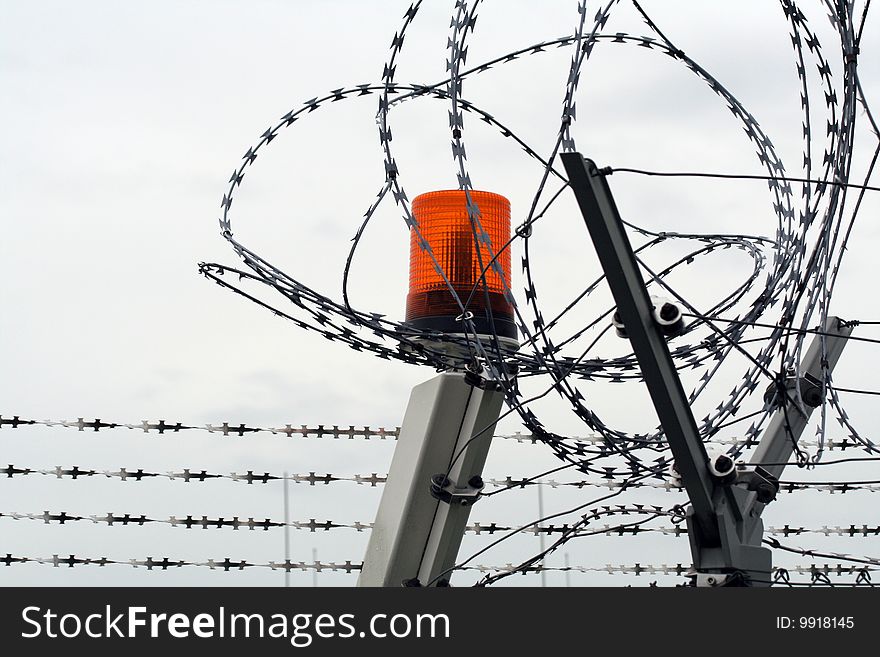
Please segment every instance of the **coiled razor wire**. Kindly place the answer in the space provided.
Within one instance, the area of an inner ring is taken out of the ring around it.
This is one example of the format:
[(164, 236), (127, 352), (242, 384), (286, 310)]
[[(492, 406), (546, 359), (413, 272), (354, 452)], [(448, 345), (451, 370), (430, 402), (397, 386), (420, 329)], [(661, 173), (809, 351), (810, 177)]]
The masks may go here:
[[(673, 59), (702, 81), (725, 104), (742, 128), (768, 178), (776, 226), (770, 235), (658, 232), (628, 222), (634, 232), (645, 239), (638, 252), (671, 240), (696, 243), (689, 254), (658, 272), (650, 284), (663, 287), (669, 273), (719, 249), (737, 248), (748, 254), (754, 264), (740, 286), (690, 322), (671, 354), (680, 366), (702, 375), (688, 397), (693, 402), (702, 395), (738, 344), (747, 342), (754, 324), (772, 315), (774, 328), (735, 387), (699, 424), (702, 435), (711, 436), (750, 402), (762, 380), (772, 384), (776, 371), (798, 370), (807, 326), (825, 323), (843, 253), (865, 189), (855, 203), (848, 203), (857, 112), (864, 109), (875, 137), (879, 135), (858, 77), (859, 42), (867, 4), (822, 2), (838, 40), (830, 56), (796, 1), (779, 0), (779, 7), (788, 24), (803, 113), (803, 170), (806, 176), (797, 199), (772, 141), (757, 120), (723, 84), (670, 40), (637, 2), (631, 2), (650, 31), (648, 37), (608, 31), (609, 18), (625, 1), (578, 2), (573, 34), (535, 43), (476, 65), (468, 65), (468, 43), (475, 37), (480, 0), (455, 1), (446, 52), (447, 79), (427, 85), (401, 81), (395, 76), (408, 32), (422, 5), (420, 0), (410, 5), (393, 37), (379, 82), (337, 88), (289, 110), (250, 147), (234, 170), (221, 203), (220, 232), (244, 263), (244, 269), (203, 262), (199, 269), (209, 279), (328, 339), (376, 356), (443, 369), (449, 366), (448, 343), (453, 344), (503, 386), (511, 412), (517, 412), (528, 429), (563, 459), (591, 471), (590, 465), (566, 437), (546, 428), (520, 390), (512, 372), (521, 377), (549, 377), (548, 389), (562, 396), (590, 431), (601, 437), (608, 449), (628, 460), (633, 476), (667, 471), (672, 462), (658, 429), (639, 436), (607, 425), (595, 411), (576, 380), (619, 382), (641, 379), (633, 354), (601, 359), (588, 350), (572, 354), (566, 350), (589, 330), (607, 328), (611, 309), (583, 322), (574, 334), (560, 335), (560, 319), (581, 309), (580, 303), (602, 284), (602, 278), (592, 282), (556, 316), (546, 321), (540, 310), (537, 281), (530, 263), (531, 236), (568, 182), (555, 164), (559, 152), (576, 150), (575, 130), (578, 85), (596, 46), (630, 46)], [(414, 219), (392, 144), (392, 113), (402, 103), (435, 99), (448, 104), (452, 157), (459, 189), (465, 192), (475, 243), (485, 246), (489, 261), (479, 263), (485, 272), (498, 270), (497, 254), (512, 244), (492, 244), (469, 193), (474, 187), (466, 156), (466, 115), (473, 116), (518, 143), (543, 172), (527, 212), (519, 217), (512, 241), (520, 241), (525, 285), (521, 304), (511, 289), (503, 291), (514, 308), (522, 343), (518, 351), (505, 347), (495, 336), (477, 337), (470, 304), (486, 290), (481, 283), (464, 299), (449, 285), (460, 311), (461, 332), (454, 335), (417, 329), (374, 312), (354, 308), (348, 293), (349, 272), (362, 238), (381, 203), (392, 201), (441, 278), (449, 282)], [(269, 262), (234, 237), (231, 210), (234, 198), (257, 158), (285, 130), (331, 104), (367, 95), (378, 96), (379, 145), (383, 153), (385, 181), (359, 223), (344, 270), (342, 300), (328, 297)], [(525, 57), (534, 57), (560, 47), (572, 52), (555, 135), (547, 158), (494, 116), (465, 97), (464, 82)], [(811, 457), (798, 447), (799, 460), (819, 460), (824, 452), (826, 416), (830, 408), (858, 444), (873, 452), (876, 445), (853, 427), (833, 388), (821, 411), (815, 452)], [(772, 411), (766, 404), (745, 433), (747, 441), (757, 438)], [(277, 291), (288, 305), (278, 307), (257, 296), (260, 287)], [(816, 106), (825, 107), (825, 125), (815, 130)], [(724, 315), (737, 321), (719, 328), (713, 320)], [(821, 139), (822, 163), (813, 162), (813, 151)], [(835, 78), (832, 60), (839, 60), (843, 76)], [(822, 380), (827, 389), (832, 378), (826, 368)], [(861, 175), (867, 185), (874, 165)]]

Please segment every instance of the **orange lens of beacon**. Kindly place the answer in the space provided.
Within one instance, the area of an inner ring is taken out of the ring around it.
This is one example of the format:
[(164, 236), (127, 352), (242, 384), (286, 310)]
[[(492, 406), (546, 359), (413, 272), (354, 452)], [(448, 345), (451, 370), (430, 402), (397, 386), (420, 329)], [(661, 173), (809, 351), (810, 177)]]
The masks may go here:
[[(505, 248), (510, 238), (510, 203), (504, 196), (484, 191), (469, 191), (472, 200), (480, 210), (479, 222), (491, 240), (491, 253), (497, 254), (500, 249), (504, 248), (495, 260), (501, 269), (491, 266), (492, 258), (488, 245), (477, 242), (467, 210), (467, 198), (464, 190), (445, 190), (418, 195), (412, 202), (413, 215), (420, 234), (430, 247), (436, 260), (461, 301), (472, 314), (477, 333), (490, 334), (494, 331), (498, 336), (517, 338), (511, 303), (504, 296), (505, 284), (509, 290), (511, 281), (511, 262), (510, 247)], [(463, 314), (446, 282), (436, 270), (430, 255), (420, 244), (417, 231), (411, 229), (409, 284), (406, 307), (406, 322), (412, 327), (460, 334), (464, 328), (461, 320), (455, 319)], [(485, 268), (485, 287), (481, 276)], [(491, 309), (491, 323), (487, 309)]]

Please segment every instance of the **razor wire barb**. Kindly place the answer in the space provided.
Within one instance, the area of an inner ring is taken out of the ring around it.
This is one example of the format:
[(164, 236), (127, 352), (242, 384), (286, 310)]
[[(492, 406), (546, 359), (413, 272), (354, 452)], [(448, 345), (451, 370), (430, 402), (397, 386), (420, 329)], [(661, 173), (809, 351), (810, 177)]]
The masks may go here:
[[(362, 563), (352, 561), (338, 562), (298, 562), (286, 560), (281, 562), (252, 562), (227, 558), (195, 561), (151, 557), (119, 560), (102, 557), (83, 557), (72, 554), (65, 557), (57, 554), (46, 557), (23, 556), (8, 553), (0, 556), (0, 565), (7, 566), (29, 564), (47, 565), (58, 568), (125, 566), (159, 572), (186, 567), (204, 568), (229, 572), (257, 569), (317, 571), (339, 571), (351, 574), (360, 571)], [(839, 564), (815, 564), (808, 566), (797, 566), (774, 570), (774, 577), (780, 577), (786, 584), (797, 585), (789, 581), (789, 573), (811, 574), (810, 584), (821, 585), (832, 585), (830, 578), (856, 577), (853, 583), (839, 583), (840, 586), (854, 585), (873, 586), (870, 575), (878, 569), (869, 567), (843, 566)], [(534, 566), (520, 572), (520, 574), (538, 573), (542, 571), (594, 573), (612, 575), (649, 575), (684, 576), (690, 567), (680, 564), (637, 564), (610, 564), (603, 566), (570, 566), (562, 567)], [(496, 565), (481, 565), (477, 564), (462, 569), (480, 572), (513, 572), (514, 564)]]

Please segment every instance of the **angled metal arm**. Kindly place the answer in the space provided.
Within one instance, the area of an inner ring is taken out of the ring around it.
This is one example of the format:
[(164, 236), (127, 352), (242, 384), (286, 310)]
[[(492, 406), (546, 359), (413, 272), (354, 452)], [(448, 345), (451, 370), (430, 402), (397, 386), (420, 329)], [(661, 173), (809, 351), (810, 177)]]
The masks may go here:
[(653, 308), (604, 174), (600, 173), (595, 163), (578, 153), (563, 153), (561, 158), (612, 292), (622, 322), (626, 329), (659, 419), (692, 504), (694, 517), (704, 537), (709, 540), (719, 540), (713, 500), (715, 486), (707, 467), (708, 458), (664, 337), (653, 319)]
[[(783, 384), (783, 390), (775, 383), (768, 391), (770, 402), (776, 405), (777, 409), (749, 463), (737, 463), (736, 478), (728, 485), (719, 487), (715, 497), (721, 540), (718, 548), (702, 543), (689, 526), (689, 535), (695, 568), (704, 579), (714, 576), (705, 573), (729, 573), (731, 565), (749, 577), (755, 585), (770, 585), (772, 570), (772, 553), (763, 546), (763, 510), (776, 496), (778, 482), (812, 413), (824, 401), (824, 369), (833, 370), (853, 328), (836, 317), (829, 317), (824, 327), (823, 335), (815, 336), (801, 362), (801, 380), (797, 382), (793, 374)], [(797, 401), (795, 391), (797, 384), (801, 389), (802, 403)]]

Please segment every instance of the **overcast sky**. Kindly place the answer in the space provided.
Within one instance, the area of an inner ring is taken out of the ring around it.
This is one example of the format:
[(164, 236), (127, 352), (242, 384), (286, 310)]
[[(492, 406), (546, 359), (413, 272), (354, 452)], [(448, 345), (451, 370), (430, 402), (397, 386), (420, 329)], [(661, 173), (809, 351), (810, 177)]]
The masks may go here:
[[(408, 2), (307, 1), (64, 2), (0, 0), (0, 363), (0, 414), (38, 419), (218, 423), (397, 426), (412, 386), (432, 376), (432, 371), (381, 360), (309, 334), (198, 276), (200, 261), (240, 264), (218, 230), (219, 203), (244, 152), (287, 111), (332, 89), (380, 80), (385, 59)], [(232, 212), (237, 239), (288, 273), (338, 300), (344, 259), (358, 223), (385, 179), (375, 123), (376, 95), (323, 107), (281, 134), (250, 170)], [(665, 55), (629, 45), (601, 44), (582, 73), (574, 133), (579, 150), (603, 165), (762, 173), (753, 148), (723, 102), (685, 67)], [(62, 428), (2, 428), (0, 466), (118, 469), (360, 473), (386, 472), (394, 445), (383, 441), (288, 439), (270, 435), (240, 439), (195, 432), (161, 438), (123, 429), (93, 435)], [(759, 121), (791, 172), (798, 172), (802, 156), (799, 86), (785, 17), (776, 3), (756, 0), (728, 3), (645, 0), (642, 4), (668, 37), (730, 89)], [(233, 482), (76, 480), (34, 475), (0, 480), (0, 512), (185, 516), (282, 518), (282, 486)], [(36, 557), (74, 554), (85, 557), (283, 560), (283, 531), (188, 530), (164, 525), (116, 528), (84, 521), (63, 526), (0, 517), (0, 553)], [(611, 184), (624, 217), (654, 230), (737, 232), (772, 236), (776, 223), (766, 185), (720, 181), (662, 181), (614, 176)], [(563, 47), (495, 68), (464, 83), (464, 93), (546, 156), (556, 135), (571, 51)], [(535, 233), (533, 260), (545, 317), (551, 317), (600, 270), (572, 199), (565, 198)], [(419, 98), (392, 113), (396, 157), (409, 195), (456, 186), (444, 102)], [(403, 319), (409, 238), (398, 211), (387, 204), (367, 233), (353, 269), (352, 297), (355, 307)], [(525, 46), (573, 33), (577, 2), (485, 1), (467, 54), (470, 66)], [(124, 566), (61, 568), (30, 564), (0, 569), (0, 583), (11, 585), (281, 585), (282, 573), (258, 568), (232, 574), (191, 567), (158, 574)], [(465, 118), (469, 165), (474, 186), (510, 197), (514, 223), (522, 222), (542, 171), (517, 146), (474, 118)], [(832, 309), (846, 318), (880, 319), (876, 293), (877, 195), (864, 202)], [(690, 563), (686, 539), (656, 536), (584, 539), (551, 556), (551, 563), (602, 567), (607, 563)], [(425, 2), (408, 35), (396, 75), (400, 82), (433, 83), (443, 79), (451, 2)], [(292, 520), (372, 521), (381, 490), (341, 481), (327, 486), (290, 485)], [(878, 524), (870, 493), (834, 496), (806, 491), (768, 509), (768, 525)], [(698, 307), (708, 307), (747, 277), (752, 263), (741, 253), (722, 252), (697, 262), (673, 281)], [(645, 433), (657, 423), (643, 389), (589, 384), (590, 404), (612, 426)], [(291, 531), (293, 560), (361, 561), (367, 534), (340, 528), (325, 534)], [(527, 476), (558, 464), (544, 447), (497, 440), (489, 459), (486, 476)], [(524, 524), (538, 517), (535, 489), (495, 496), (473, 511), (473, 521)], [(876, 389), (877, 349), (849, 345), (835, 376), (841, 386)], [(860, 68), (867, 99), (880, 95), (876, 14), (865, 25)], [(840, 81), (839, 48), (819, 2), (804, 2), (804, 9)], [(537, 550), (537, 538), (520, 535), (478, 559), (491, 566), (521, 560)], [(542, 418), (558, 432), (583, 436), (587, 429), (561, 405), (548, 399)], [(574, 506), (602, 489), (546, 489), (546, 513)], [(605, 32), (648, 33), (632, 6), (621, 1)], [(864, 398), (846, 398), (853, 422), (864, 434), (876, 434), (876, 414)], [(877, 142), (863, 120), (858, 127), (854, 175), (862, 173)], [(648, 578), (572, 573), (572, 584), (646, 584)], [(829, 539), (822, 548), (877, 555), (877, 540)], [(730, 361), (717, 389), (722, 396), (746, 371), (747, 361)], [(642, 491), (626, 499), (671, 506), (679, 494)], [(568, 326), (573, 328), (606, 310), (602, 292)], [(354, 584), (355, 575), (321, 573), (319, 584)], [(602, 342), (596, 356), (619, 356), (625, 349), (612, 340)], [(658, 250), (650, 262), (663, 266), (679, 252)], [(484, 537), (468, 536), (461, 554), (487, 543)], [(505, 584), (538, 585), (535, 575), (505, 579)], [(312, 573), (293, 573), (293, 585), (312, 585)], [(694, 412), (718, 405), (712, 390)], [(820, 157), (824, 129), (819, 121), (815, 157)], [(522, 430), (511, 417), (499, 432)], [(564, 585), (562, 573), (550, 573), (549, 584)], [(463, 572), (456, 581), (470, 583), (477, 575)]]

